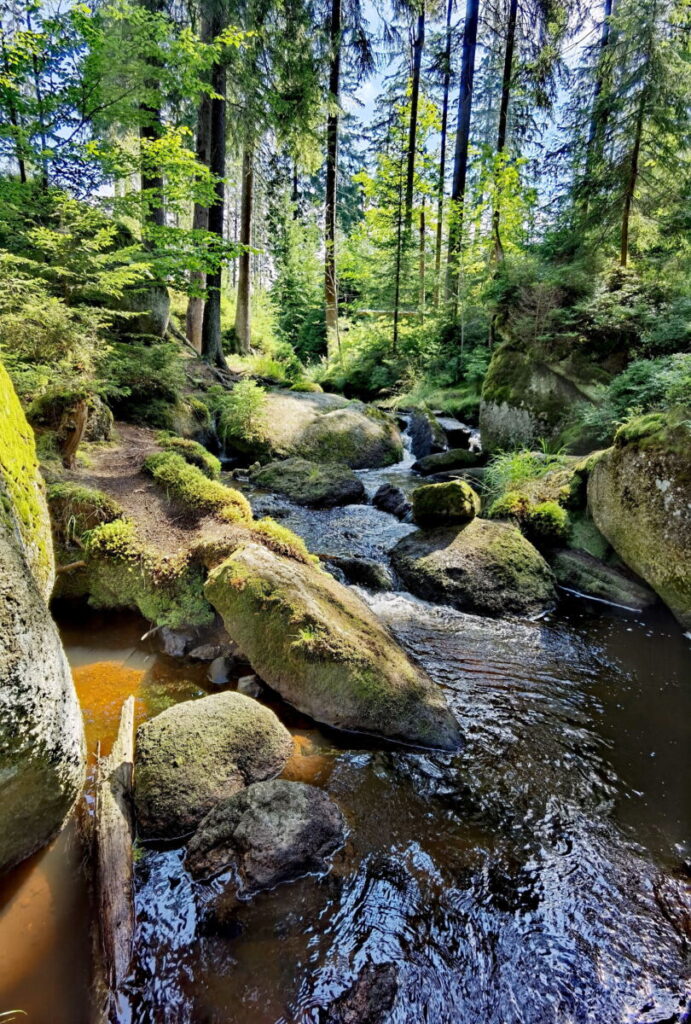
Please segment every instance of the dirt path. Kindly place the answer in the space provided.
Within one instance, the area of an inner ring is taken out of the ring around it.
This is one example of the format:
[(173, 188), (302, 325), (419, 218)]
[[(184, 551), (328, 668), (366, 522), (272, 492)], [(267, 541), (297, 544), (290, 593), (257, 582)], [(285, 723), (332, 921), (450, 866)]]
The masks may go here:
[(69, 478), (87, 486), (101, 490), (118, 501), (130, 518), (136, 523), (139, 536), (149, 546), (166, 555), (173, 555), (211, 532), (218, 533), (218, 526), (216, 522), (183, 514), (167, 499), (165, 495), (140, 468), (146, 456), (159, 449), (155, 439), (157, 433), (153, 429), (117, 422), (115, 426), (117, 442), (114, 446), (90, 454), (91, 466), (70, 472)]

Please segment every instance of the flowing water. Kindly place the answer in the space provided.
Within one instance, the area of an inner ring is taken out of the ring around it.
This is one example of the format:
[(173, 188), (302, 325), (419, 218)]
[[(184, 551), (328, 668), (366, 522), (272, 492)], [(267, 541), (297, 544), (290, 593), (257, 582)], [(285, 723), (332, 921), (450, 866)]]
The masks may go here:
[[(184, 872), (180, 848), (148, 849), (137, 860), (138, 959), (120, 1005), (122, 1021), (204, 1024), (321, 1024), (347, 1021), (442, 1024), (659, 1024), (691, 1020), (689, 968), (691, 851), (691, 744), (691, 643), (664, 611), (642, 618), (573, 598), (540, 622), (497, 622), (422, 603), (404, 593), (369, 594), (360, 592), (443, 689), (464, 730), (465, 746), (458, 756), (419, 753), (347, 738), (319, 728), (266, 691), (263, 695), (296, 737), (286, 776), (323, 786), (341, 806), (349, 826), (348, 840), (326, 877), (309, 877), (260, 895), (241, 906), (231, 925), (215, 927), (205, 911), (214, 888), (193, 883)], [(74, 827), (2, 883), (0, 903), (0, 969), (0, 1009), (24, 1008), (34, 1024), (75, 1024), (88, 1019), (88, 900)], [(66, 610), (59, 619), (85, 712), (90, 747), (113, 736), (122, 699), (134, 691), (140, 719), (209, 690), (204, 667), (183, 665), (153, 653), (138, 639), (148, 627), (138, 617)], [(317, 551), (381, 558), (410, 527), (366, 505), (314, 513), (269, 496), (249, 493), (257, 511), (277, 513)], [(360, 976), (369, 980), (370, 1016), (339, 1001)], [(368, 493), (388, 476), (409, 477), (408, 465), (368, 475)]]

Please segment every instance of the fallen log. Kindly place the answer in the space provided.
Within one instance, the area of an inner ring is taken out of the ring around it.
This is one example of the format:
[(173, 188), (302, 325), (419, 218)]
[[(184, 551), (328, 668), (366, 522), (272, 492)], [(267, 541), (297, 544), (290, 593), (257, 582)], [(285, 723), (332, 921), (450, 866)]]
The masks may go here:
[(112, 1007), (117, 992), (128, 973), (132, 956), (135, 920), (134, 905), (133, 867), (134, 818), (132, 808), (133, 765), (134, 753), (134, 697), (130, 696), (123, 705), (118, 733), (110, 755), (98, 759), (96, 783), (95, 841), (98, 916), (105, 973)]

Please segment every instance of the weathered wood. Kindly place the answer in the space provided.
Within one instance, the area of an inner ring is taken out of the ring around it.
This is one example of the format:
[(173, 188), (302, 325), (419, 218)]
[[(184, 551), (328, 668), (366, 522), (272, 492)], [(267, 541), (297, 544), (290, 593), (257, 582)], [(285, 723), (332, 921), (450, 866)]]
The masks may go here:
[(134, 824), (132, 809), (133, 760), (134, 754), (134, 697), (130, 696), (123, 705), (118, 733), (110, 755), (99, 759), (96, 784), (96, 804), (95, 827), (98, 909), (105, 970), (111, 995), (115, 993), (127, 975), (131, 961), (135, 921), (133, 885), (133, 858)]

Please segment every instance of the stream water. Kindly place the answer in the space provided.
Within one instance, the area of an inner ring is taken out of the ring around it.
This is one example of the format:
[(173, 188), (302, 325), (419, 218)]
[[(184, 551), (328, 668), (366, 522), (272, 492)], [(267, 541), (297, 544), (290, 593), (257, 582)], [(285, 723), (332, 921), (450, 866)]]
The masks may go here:
[[(361, 594), (442, 687), (466, 737), (459, 756), (421, 754), (340, 737), (301, 717), (267, 690), (263, 695), (296, 737), (286, 776), (320, 785), (340, 804), (349, 824), (349, 837), (328, 875), (284, 885), (241, 906), (231, 927), (212, 927), (204, 911), (210, 889), (192, 883), (183, 869), (181, 849), (148, 849), (137, 860), (138, 960), (122, 1000), (121, 1021), (203, 1024), (366, 1024), (664, 1024), (691, 1020), (689, 881), (691, 877), (691, 744), (691, 644), (666, 612), (637, 617), (600, 604), (570, 599), (540, 622), (497, 622), (426, 604), (402, 592)], [(23, 1008), (33, 1024), (77, 1024), (88, 1020), (89, 906), (76, 830), (70, 825), (52, 846), (3, 879), (0, 897), (0, 1010)], [(134, 691), (140, 719), (209, 690), (204, 667), (182, 664), (152, 652), (139, 638), (148, 626), (136, 615), (56, 609), (84, 709), (89, 746), (112, 739), (122, 699)], [(367, 505), (314, 513), (267, 495), (250, 494), (256, 512), (273, 514), (302, 535), (316, 551), (381, 558), (410, 527)], [(369, 1016), (335, 1007), (340, 996), (373, 964), (385, 980)], [(385, 479), (410, 486), (409, 463), (365, 475), (369, 494)]]

